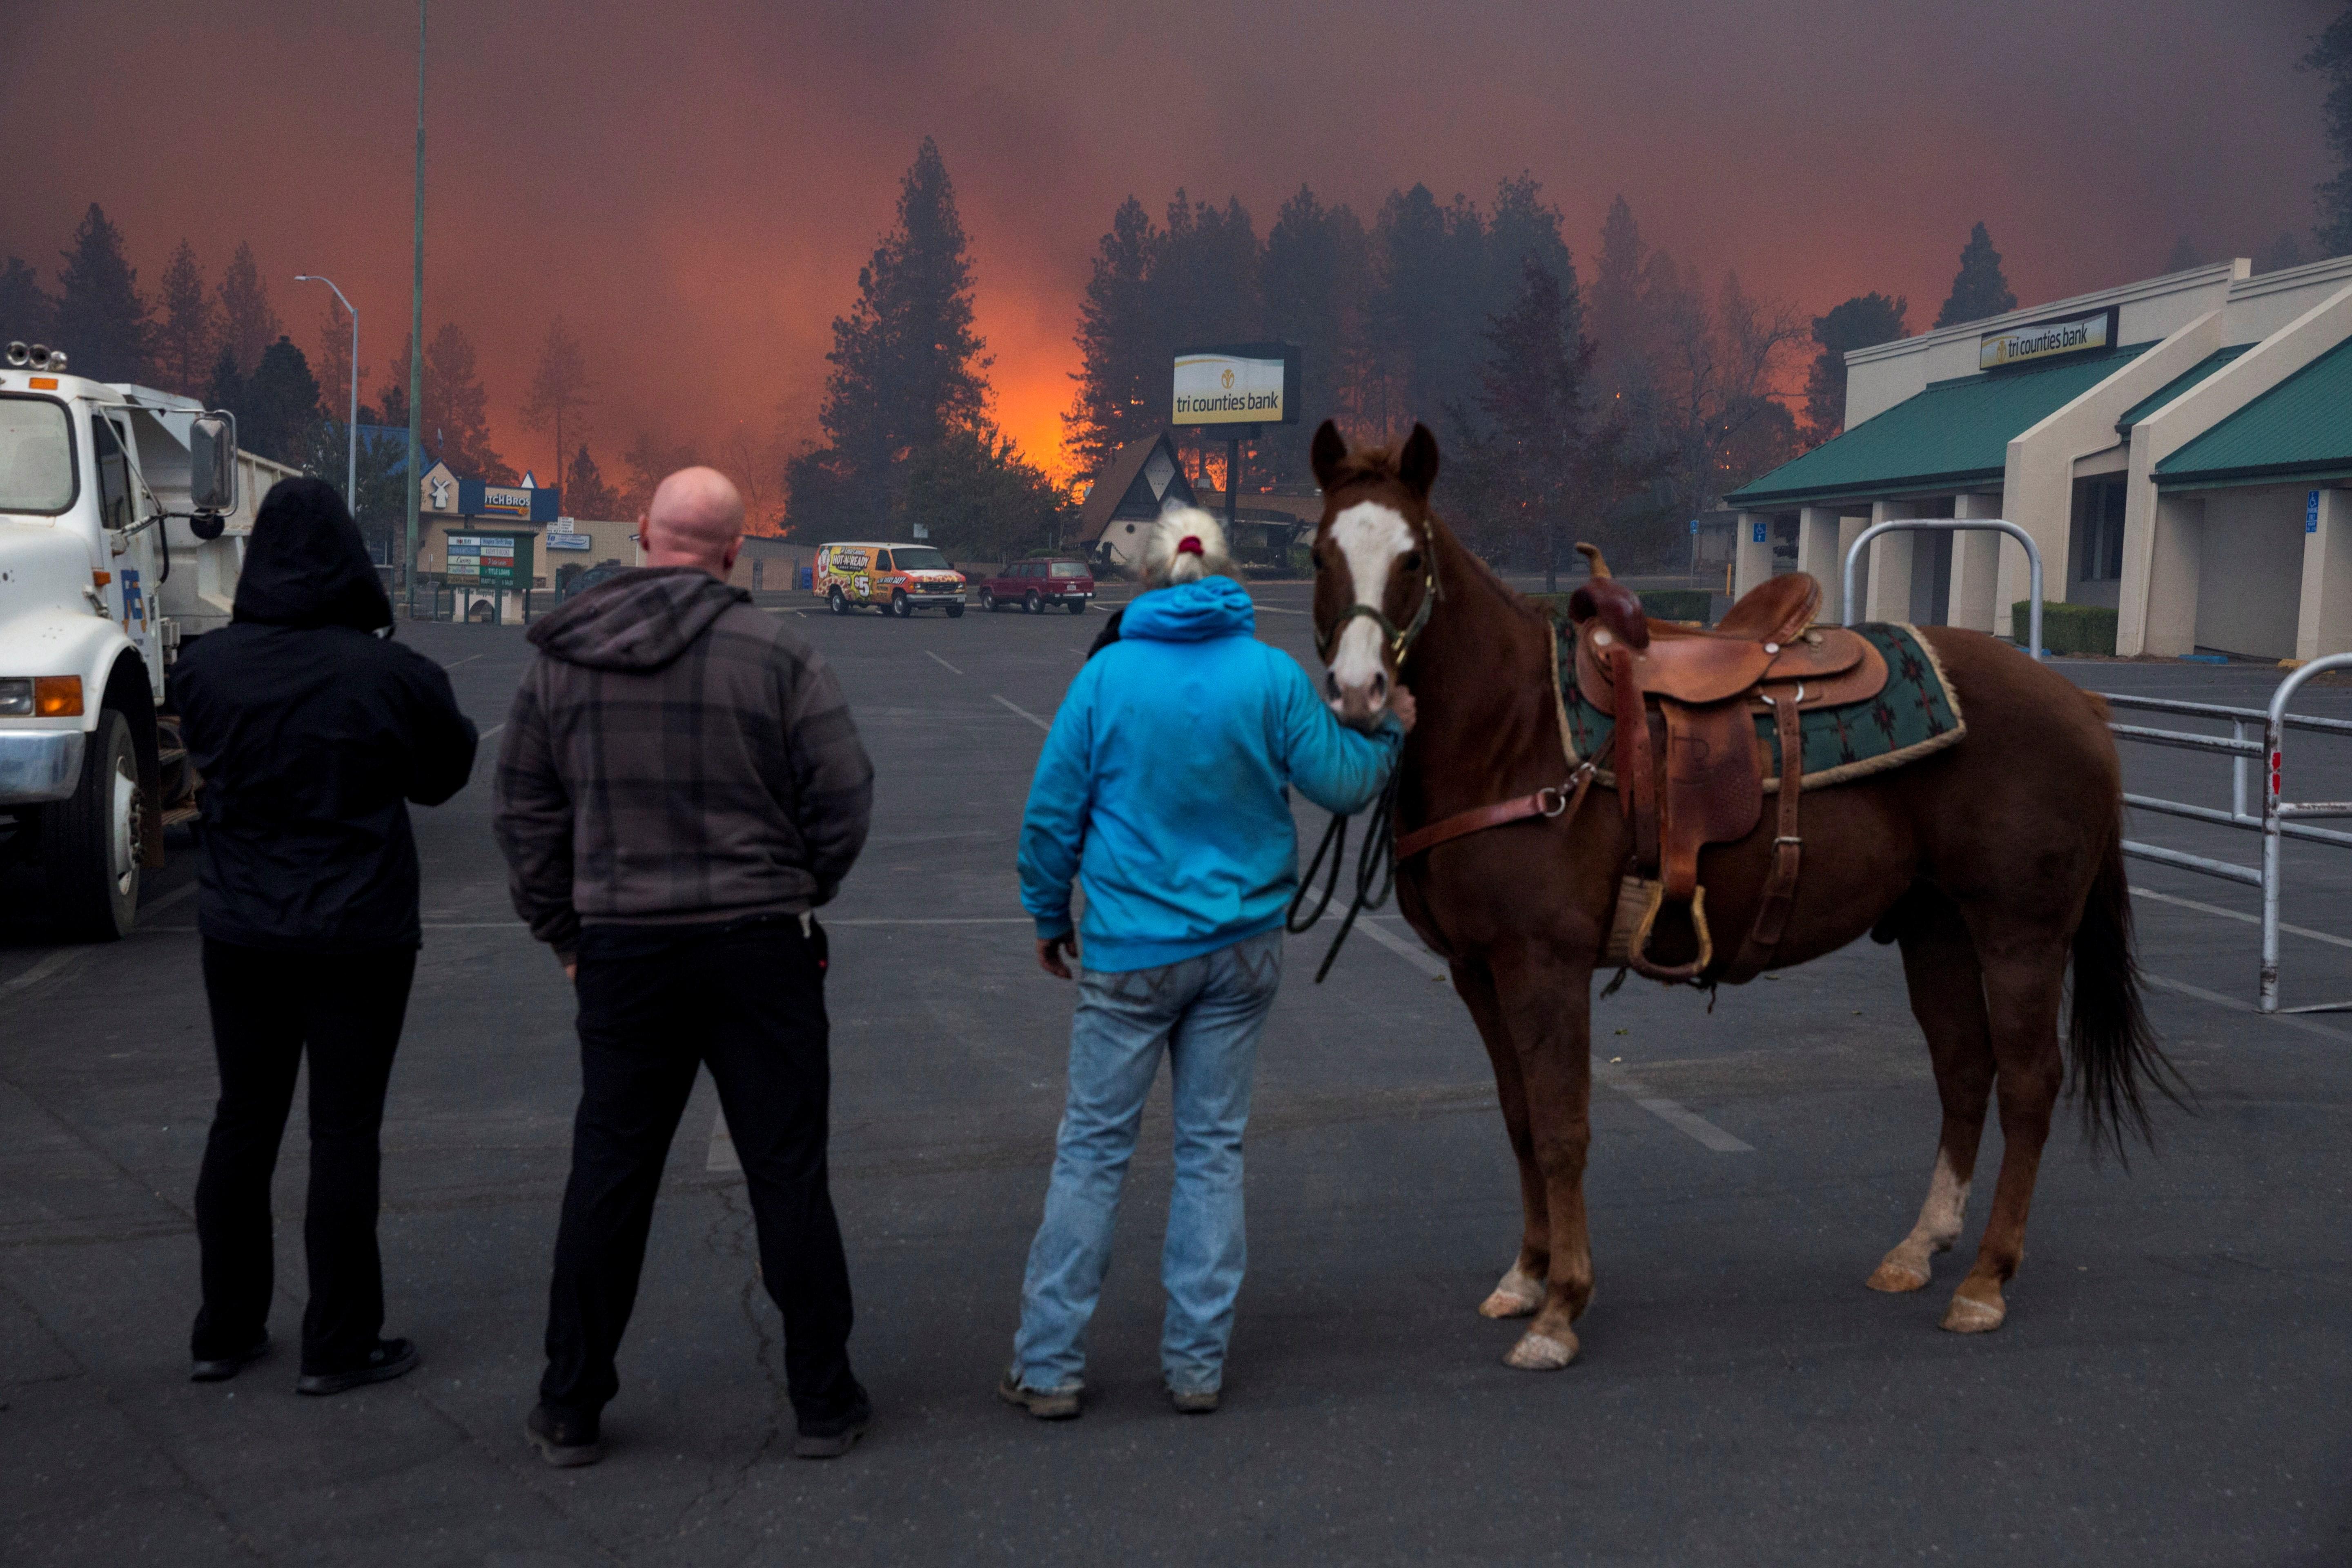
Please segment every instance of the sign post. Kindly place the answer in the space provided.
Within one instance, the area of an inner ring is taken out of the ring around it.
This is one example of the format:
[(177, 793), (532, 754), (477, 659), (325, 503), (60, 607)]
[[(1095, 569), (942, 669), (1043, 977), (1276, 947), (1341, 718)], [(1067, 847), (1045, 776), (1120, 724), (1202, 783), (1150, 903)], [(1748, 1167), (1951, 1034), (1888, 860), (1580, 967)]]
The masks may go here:
[(1237, 522), (1242, 439), (1258, 440), (1265, 424), (1294, 425), (1299, 420), (1301, 353), (1298, 346), (1279, 342), (1179, 348), (1173, 361), (1171, 425), (1198, 427), (1223, 426), (1228, 432), (1224, 519), (1230, 546)]

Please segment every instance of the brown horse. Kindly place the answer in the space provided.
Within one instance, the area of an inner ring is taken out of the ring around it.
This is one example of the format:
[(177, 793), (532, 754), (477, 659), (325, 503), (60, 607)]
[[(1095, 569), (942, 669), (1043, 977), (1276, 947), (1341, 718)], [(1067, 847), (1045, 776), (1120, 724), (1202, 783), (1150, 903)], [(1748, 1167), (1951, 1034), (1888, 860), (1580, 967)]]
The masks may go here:
[[(1970, 630), (1920, 628), (1961, 702), (1968, 728), (1959, 742), (1900, 768), (1802, 795), (1802, 874), (1772, 968), (1827, 954), (1865, 933), (1900, 944), (1913, 1011), (1927, 1037), (1944, 1112), (1935, 1166), (1919, 1219), (1867, 1280), (1880, 1291), (1918, 1290), (1959, 1233), (1989, 1102), (1997, 1091), (2004, 1148), (1993, 1205), (1974, 1264), (1950, 1300), (1943, 1328), (1981, 1333), (2004, 1321), (2003, 1286), (2018, 1270), (2039, 1162), (2065, 1074), (2057, 1025), (2070, 958), (2074, 974), (2068, 1040), (2088, 1135), (2147, 1134), (2144, 1083), (2170, 1091), (2139, 1000), (2120, 839), (2120, 769), (2100, 700), (2003, 643)], [(1568, 1365), (1595, 1284), (1581, 1184), (1590, 1143), (1590, 992), (1634, 839), (1613, 793), (1604, 787), (1559, 816), (1535, 816), (1438, 844), (1399, 866), (1400, 907), (1423, 941), (1445, 959), (1490, 1056), (1521, 1186), (1525, 1225), (1513, 1263), (1479, 1310), (1489, 1317), (1534, 1316), (1506, 1361), (1529, 1370)], [(1311, 449), (1326, 507), (1315, 540), (1315, 622), (1328, 665), (1327, 693), (1344, 719), (1368, 722), (1401, 680), (1417, 696), (1419, 721), (1402, 753), (1394, 822), (1398, 834), (1564, 783), (1570, 765), (1552, 678), (1556, 633), (1547, 615), (1496, 579), (1428, 510), (1438, 447), (1419, 426), (1400, 449), (1354, 449), (1326, 422)], [(1708, 847), (1700, 858), (1706, 909), (1717, 931), (1748, 930), (1768, 879), (1775, 828), (1770, 812), (1743, 841)]]

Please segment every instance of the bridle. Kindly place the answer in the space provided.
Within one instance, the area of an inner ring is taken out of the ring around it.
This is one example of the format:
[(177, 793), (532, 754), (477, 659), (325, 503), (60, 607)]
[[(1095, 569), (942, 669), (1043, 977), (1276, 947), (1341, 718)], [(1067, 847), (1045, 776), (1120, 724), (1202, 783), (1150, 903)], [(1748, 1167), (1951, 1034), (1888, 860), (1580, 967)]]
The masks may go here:
[(1404, 657), (1425, 626), (1441, 595), (1432, 529), (1426, 516), (1419, 529), (1424, 589), (1415, 611), (1404, 627), (1399, 628), (1380, 606), (1358, 599), (1343, 611), (1328, 628), (1316, 626), (1317, 654), (1328, 665), (1339, 636), (1350, 621), (1360, 618), (1371, 620), (1381, 634), (1390, 661), (1401, 673)]

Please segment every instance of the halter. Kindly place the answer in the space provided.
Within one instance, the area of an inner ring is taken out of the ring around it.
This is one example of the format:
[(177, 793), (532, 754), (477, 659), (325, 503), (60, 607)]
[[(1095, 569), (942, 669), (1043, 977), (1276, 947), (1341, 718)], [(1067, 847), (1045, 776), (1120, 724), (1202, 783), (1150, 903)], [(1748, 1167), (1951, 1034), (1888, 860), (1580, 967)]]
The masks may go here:
[(1316, 627), (1317, 653), (1328, 665), (1333, 647), (1348, 623), (1356, 618), (1370, 619), (1382, 634), (1391, 662), (1401, 670), (1403, 660), (1412, 643), (1423, 630), (1441, 595), (1435, 563), (1433, 535), (1426, 520), (1422, 527), (1424, 592), (1414, 615), (1403, 628), (1399, 628), (1379, 606), (1359, 600), (1348, 606), (1328, 628)]

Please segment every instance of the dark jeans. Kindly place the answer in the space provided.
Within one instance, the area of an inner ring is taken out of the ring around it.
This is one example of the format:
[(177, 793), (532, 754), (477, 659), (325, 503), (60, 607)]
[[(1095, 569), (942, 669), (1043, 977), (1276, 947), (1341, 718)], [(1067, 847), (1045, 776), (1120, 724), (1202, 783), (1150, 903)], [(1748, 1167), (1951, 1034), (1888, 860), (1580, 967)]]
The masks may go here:
[(827, 1184), (829, 1068), (822, 928), (804, 936), (797, 916), (722, 927), (668, 928), (591, 926), (583, 931), (576, 979), (583, 1081), (554, 1263), (541, 1400), (562, 1413), (597, 1413), (618, 1391), (614, 1357), (633, 1309), (663, 1166), (700, 1065), (709, 1066), (746, 1177), (766, 1289), (783, 1315), (787, 1384), (801, 1431), (824, 1432), (846, 1426), (863, 1399), (845, 1352), (853, 1313), (845, 1258)]
[(247, 948), (205, 939), (203, 966), (222, 1089), (194, 1194), (204, 1300), (191, 1339), (194, 1359), (224, 1359), (246, 1351), (265, 1330), (275, 1279), (271, 1184), (299, 1067), (308, 1054), (310, 1160), (304, 1224), (309, 1293), (302, 1326), (302, 1369), (306, 1373), (343, 1371), (364, 1361), (378, 1342), (384, 1310), (376, 1231), (379, 1198), (379, 1136), (388, 1081), (417, 957), (414, 948), (327, 955)]

